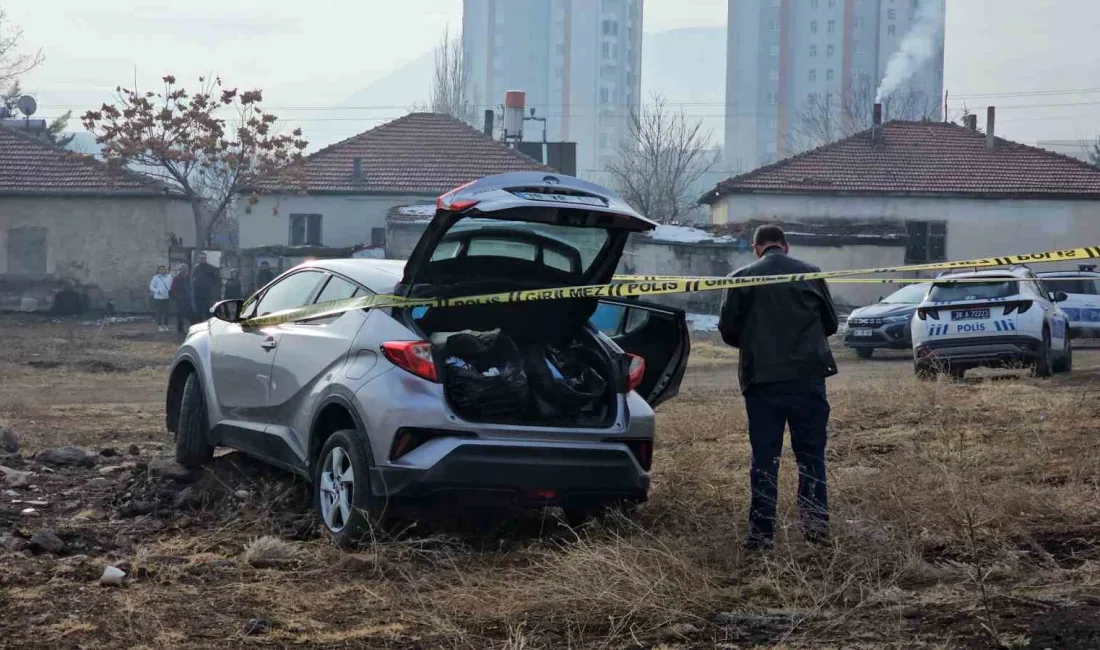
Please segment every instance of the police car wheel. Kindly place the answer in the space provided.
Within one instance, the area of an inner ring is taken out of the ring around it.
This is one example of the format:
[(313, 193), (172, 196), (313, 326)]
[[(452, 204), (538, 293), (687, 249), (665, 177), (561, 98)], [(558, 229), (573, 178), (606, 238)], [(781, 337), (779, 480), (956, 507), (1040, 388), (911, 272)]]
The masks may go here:
[(1053, 368), (1051, 345), (1051, 340), (1049, 331), (1044, 326), (1042, 347), (1039, 352), (1039, 356), (1035, 362), (1033, 368), (1033, 376), (1041, 378), (1046, 378), (1051, 376)]
[(1072, 371), (1072, 359), (1073, 353), (1070, 339), (1067, 335), (1064, 339), (1063, 352), (1061, 356), (1054, 362), (1053, 367), (1055, 373), (1066, 373)]

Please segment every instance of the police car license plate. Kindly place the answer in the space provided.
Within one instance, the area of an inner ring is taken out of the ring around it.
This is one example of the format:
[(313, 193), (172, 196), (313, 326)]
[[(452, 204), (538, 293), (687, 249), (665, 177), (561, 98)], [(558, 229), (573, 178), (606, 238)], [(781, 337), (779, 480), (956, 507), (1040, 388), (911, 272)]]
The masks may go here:
[(852, 337), (871, 337), (873, 334), (873, 330), (869, 329), (852, 329)]
[(560, 194), (551, 194), (531, 192), (516, 192), (515, 194), (522, 198), (530, 200), (562, 203), (571, 204), (576, 204), (605, 207), (604, 201), (597, 197)]
[(953, 321), (986, 319), (990, 318), (990, 309), (985, 308), (983, 309), (959, 310), (955, 310), (951, 312), (951, 317)]

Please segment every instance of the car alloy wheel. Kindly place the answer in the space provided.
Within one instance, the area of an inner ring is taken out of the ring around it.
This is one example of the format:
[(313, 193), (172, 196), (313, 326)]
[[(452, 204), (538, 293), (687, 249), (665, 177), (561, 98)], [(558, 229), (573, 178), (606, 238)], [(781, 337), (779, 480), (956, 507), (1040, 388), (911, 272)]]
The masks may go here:
[(355, 481), (354, 469), (350, 458), (343, 448), (335, 445), (325, 458), (320, 477), (320, 504), (322, 519), (329, 530), (333, 533), (340, 533), (348, 524), (352, 516), (354, 499)]

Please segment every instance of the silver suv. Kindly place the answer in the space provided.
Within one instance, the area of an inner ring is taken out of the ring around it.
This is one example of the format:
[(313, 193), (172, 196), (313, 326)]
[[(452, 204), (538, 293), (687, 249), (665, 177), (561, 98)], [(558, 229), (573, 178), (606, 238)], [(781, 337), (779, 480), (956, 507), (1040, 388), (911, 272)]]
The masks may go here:
[(437, 308), (373, 308), (265, 327), (247, 326), (249, 318), (323, 302), (376, 294), (437, 298), (610, 282), (629, 234), (656, 227), (607, 189), (572, 177), (517, 172), (484, 178), (439, 197), (436, 214), (407, 262), (363, 259), (314, 260), (287, 271), (248, 299), (218, 302), (212, 319), (192, 327), (172, 362), (167, 398), (166, 428), (175, 435), (178, 461), (193, 468), (211, 460), (215, 445), (232, 447), (309, 479), (321, 522), (340, 544), (353, 544), (394, 507), (456, 498), (460, 503), (563, 508), (568, 522), (578, 523), (605, 505), (642, 502), (647, 495), (654, 434), (653, 406), (677, 394), (691, 347), (683, 311), (632, 300), (576, 299)]

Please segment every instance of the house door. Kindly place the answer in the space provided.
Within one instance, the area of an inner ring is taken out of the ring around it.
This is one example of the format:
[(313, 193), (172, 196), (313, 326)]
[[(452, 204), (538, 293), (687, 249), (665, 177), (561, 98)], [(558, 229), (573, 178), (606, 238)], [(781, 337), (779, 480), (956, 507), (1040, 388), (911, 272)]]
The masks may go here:
[(13, 228), (8, 231), (7, 254), (8, 265), (7, 270), (8, 274), (27, 275), (45, 275), (47, 271), (47, 229), (32, 227), (30, 228)]

